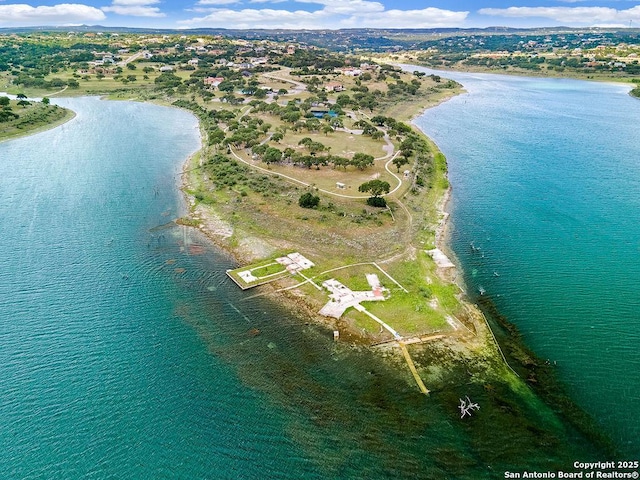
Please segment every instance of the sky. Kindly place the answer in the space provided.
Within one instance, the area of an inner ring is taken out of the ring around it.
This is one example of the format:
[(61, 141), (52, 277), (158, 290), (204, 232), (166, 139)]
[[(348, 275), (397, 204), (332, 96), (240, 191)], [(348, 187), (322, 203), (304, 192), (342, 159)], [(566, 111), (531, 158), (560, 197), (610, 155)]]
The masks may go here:
[(629, 27), (640, 28), (640, 0), (370, 0), (80, 0), (76, 3), (67, 3), (63, 0), (25, 0), (22, 4), (12, 0), (0, 0), (0, 27), (97, 25), (110, 26), (172, 28), (263, 28), (316, 29), (361, 28), (430, 28), (453, 27), (468, 28), (498, 26), (521, 27), (566, 26), (577, 27)]

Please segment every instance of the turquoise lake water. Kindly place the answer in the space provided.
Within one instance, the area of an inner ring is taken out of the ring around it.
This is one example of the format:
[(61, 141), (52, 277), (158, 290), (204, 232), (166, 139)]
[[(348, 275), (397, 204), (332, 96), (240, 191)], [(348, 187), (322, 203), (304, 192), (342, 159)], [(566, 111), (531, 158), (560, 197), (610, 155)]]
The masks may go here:
[[(179, 188), (179, 173), (186, 158), (200, 146), (196, 119), (185, 111), (146, 104), (77, 98), (55, 100), (78, 114), (71, 122), (46, 132), (0, 144), (0, 428), (0, 478), (5, 479), (137, 479), (392, 478), (465, 479), (501, 478), (504, 469), (570, 467), (576, 456), (537, 428), (509, 429), (515, 408), (506, 393), (500, 397), (506, 413), (486, 407), (482, 385), (469, 386), (467, 377), (425, 397), (418, 392), (406, 368), (380, 358), (378, 354), (333, 342), (331, 332), (300, 321), (267, 300), (249, 299), (224, 274), (234, 261), (210, 246), (198, 232), (172, 223), (186, 209)], [(556, 325), (553, 337), (537, 336), (544, 328), (522, 328), (535, 347), (584, 352), (584, 341), (571, 323)], [(627, 337), (598, 345), (604, 352), (589, 358), (589, 369), (613, 360), (598, 384), (616, 388), (620, 368), (629, 367), (611, 353), (625, 347), (632, 356), (633, 327), (629, 326)], [(504, 281), (512, 277), (505, 263), (523, 264), (511, 256), (495, 267), (478, 262), (476, 278), (498, 299), (494, 284), (482, 276), (496, 268)], [(484, 407), (472, 421), (460, 421), (457, 396), (471, 393)], [(578, 374), (588, 368), (571, 368), (571, 358), (552, 354), (578, 391), (591, 380)], [(560, 425), (553, 427), (559, 438), (576, 439), (576, 449), (592, 460), (602, 460)], [(631, 435), (633, 425), (615, 430), (618, 408), (612, 408), (602, 422), (616, 434)], [(631, 389), (611, 401), (618, 406), (637, 399), (637, 390)], [(471, 239), (491, 258), (486, 234)], [(560, 261), (556, 276), (573, 277), (574, 269)], [(589, 335), (603, 331), (605, 323), (592, 321)], [(612, 301), (608, 294), (600, 292), (600, 309)], [(551, 303), (546, 301), (531, 307), (538, 313)], [(612, 258), (603, 248), (591, 257)], [(512, 229), (501, 237), (525, 236)], [(462, 219), (462, 213), (453, 236), (456, 244)], [(501, 251), (518, 252), (518, 247), (501, 247)], [(526, 288), (531, 306), (537, 297)], [(606, 324), (612, 335), (617, 331), (610, 320)], [(510, 289), (525, 279), (511, 279)], [(461, 204), (462, 197), (454, 196), (453, 206)], [(452, 180), (458, 165), (452, 158)], [(631, 182), (633, 177), (624, 175), (620, 182)], [(605, 280), (607, 290), (616, 279)], [(638, 381), (630, 370), (629, 382)]]
[(562, 79), (543, 79), (493, 75), (434, 72), (462, 83), (468, 92), (424, 113), (415, 123), (434, 139), (448, 159), (452, 189), (450, 243), (463, 269), (465, 282), (472, 296), (482, 292), (494, 302), (502, 314), (519, 327), (525, 339), (541, 357), (557, 363), (557, 371), (578, 403), (594, 416), (604, 429), (627, 453), (640, 454), (640, 332), (640, 294), (638, 288), (640, 260), (640, 100), (628, 96), (629, 86)]

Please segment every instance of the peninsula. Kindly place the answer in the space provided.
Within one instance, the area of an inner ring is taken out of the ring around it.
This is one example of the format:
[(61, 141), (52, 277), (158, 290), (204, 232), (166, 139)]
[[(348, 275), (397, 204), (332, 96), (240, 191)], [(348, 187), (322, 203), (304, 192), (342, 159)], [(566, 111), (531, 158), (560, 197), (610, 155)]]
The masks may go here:
[(67, 109), (51, 104), (49, 99), (45, 97), (40, 101), (29, 100), (23, 93), (19, 93), (14, 101), (7, 96), (0, 94), (0, 141), (18, 137), (28, 135), (57, 126), (73, 118), (74, 113)]
[[(460, 85), (441, 76), (406, 71), (374, 59), (372, 55), (336, 53), (310, 43), (226, 37), (222, 35), (78, 33), (39, 32), (26, 35), (0, 36), (0, 46), (20, 44), (21, 57), (0, 56), (0, 86), (10, 92), (45, 96), (66, 87), (65, 95), (106, 95), (110, 98), (157, 102), (190, 110), (200, 120), (203, 148), (184, 165), (183, 181), (191, 212), (176, 222), (199, 229), (236, 258), (242, 267), (228, 273), (242, 288), (258, 287), (246, 294), (268, 296), (284, 303), (303, 318), (326, 327), (328, 334), (351, 344), (375, 348), (398, 364), (398, 372), (421, 393), (438, 392), (431, 397), (457, 419), (459, 398), (471, 399), (492, 415), (478, 417), (478, 428), (470, 428), (470, 435), (485, 446), (482, 457), (490, 460), (494, 427), (518, 430), (521, 441), (539, 450), (576, 456), (582, 448), (607, 449), (607, 444), (591, 420), (552, 388), (546, 389), (548, 406), (535, 395), (531, 385), (547, 382), (553, 375), (522, 345), (510, 343), (508, 361), (479, 308), (469, 302), (456, 282), (457, 273), (446, 246), (444, 208), (449, 190), (446, 159), (436, 146), (410, 122), (418, 113), (462, 91)], [(51, 49), (46, 70), (38, 60), (43, 44)], [(566, 429), (559, 418), (569, 421)]]

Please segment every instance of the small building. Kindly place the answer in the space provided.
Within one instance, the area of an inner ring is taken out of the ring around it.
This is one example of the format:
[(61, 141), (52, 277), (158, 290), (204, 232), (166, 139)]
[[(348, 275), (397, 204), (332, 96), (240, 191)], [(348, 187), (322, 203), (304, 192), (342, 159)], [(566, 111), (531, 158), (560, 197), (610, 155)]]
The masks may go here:
[(345, 88), (343, 84), (338, 82), (330, 82), (326, 84), (324, 88), (326, 91), (341, 92), (345, 90)]
[(165, 66), (160, 67), (159, 71), (162, 72), (169, 72), (173, 71), (173, 67), (167, 65)]
[(350, 67), (344, 67), (346, 68), (342, 68), (336, 69), (337, 73), (340, 73), (346, 76), (350, 76), (354, 77), (358, 76), (362, 74), (362, 70), (358, 68)]
[(187, 63), (192, 66), (198, 66), (199, 62), (200, 61), (196, 58), (194, 59), (190, 59)]
[(206, 86), (213, 87), (213, 88), (217, 87), (224, 81), (224, 77), (206, 77), (204, 80), (204, 85)]
[(296, 46), (292, 44), (287, 46), (287, 53), (288, 55), (292, 55), (294, 54), (296, 50)]
[(346, 186), (345, 184), (340, 182), (336, 182), (336, 188), (342, 190), (343, 190), (347, 187)]

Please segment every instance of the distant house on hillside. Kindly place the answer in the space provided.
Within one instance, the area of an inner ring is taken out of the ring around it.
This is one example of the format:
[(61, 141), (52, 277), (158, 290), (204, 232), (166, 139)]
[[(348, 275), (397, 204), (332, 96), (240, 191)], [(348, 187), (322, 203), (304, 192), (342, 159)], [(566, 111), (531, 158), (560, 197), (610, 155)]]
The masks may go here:
[(336, 69), (336, 72), (342, 74), (346, 76), (354, 76), (352, 77), (358, 76), (362, 74), (362, 70), (358, 68), (350, 67), (343, 67), (345, 68), (340, 68)]
[(159, 71), (162, 72), (169, 72), (173, 71), (173, 67), (171, 66), (166, 65), (161, 67), (160, 67)]
[(224, 77), (206, 77), (204, 80), (204, 85), (210, 87), (214, 88), (217, 87), (224, 81)]
[(338, 82), (330, 82), (325, 85), (324, 89), (327, 91), (340, 92), (344, 91), (345, 89), (343, 84)]

